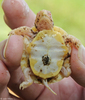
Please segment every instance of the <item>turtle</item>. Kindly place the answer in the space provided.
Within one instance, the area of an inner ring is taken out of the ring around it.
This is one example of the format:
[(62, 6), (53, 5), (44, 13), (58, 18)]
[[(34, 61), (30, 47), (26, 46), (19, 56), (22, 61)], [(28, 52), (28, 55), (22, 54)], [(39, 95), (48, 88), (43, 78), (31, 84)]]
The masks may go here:
[(50, 91), (56, 95), (56, 94), (49, 86), (49, 84), (57, 82), (61, 80), (65, 77), (69, 77), (71, 74), (71, 63), (70, 63), (72, 47), (75, 46), (77, 50), (78, 49), (79, 49), (81, 43), (80, 42), (77, 38), (71, 35), (67, 34), (68, 33), (61, 28), (57, 26), (54, 26), (54, 22), (53, 21), (51, 12), (47, 10), (42, 10), (37, 13), (36, 18), (34, 24), (34, 26), (30, 28), (31, 27), (26, 26), (22, 26), (12, 30), (9, 34), (9, 36), (14, 35), (19, 35), (23, 37), (24, 44), (22, 56), (20, 63), (22, 71), (24, 75), (25, 81), (24, 81), (20, 84), (19, 88), (23, 90), (24, 89), (28, 87), (32, 84), (34, 83), (41, 84), (47, 87)]

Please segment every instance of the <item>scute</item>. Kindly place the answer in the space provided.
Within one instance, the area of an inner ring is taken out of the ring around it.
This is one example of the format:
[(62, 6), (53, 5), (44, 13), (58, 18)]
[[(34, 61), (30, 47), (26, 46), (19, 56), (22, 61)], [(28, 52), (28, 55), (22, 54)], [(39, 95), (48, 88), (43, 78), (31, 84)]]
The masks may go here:
[(67, 47), (66, 47), (62, 37), (60, 33), (56, 31), (50, 30), (43, 30), (42, 32), (41, 30), (29, 45), (28, 49), (30, 64), (32, 70), (35, 75), (40, 77), (44, 79), (49, 78), (55, 76), (59, 73), (61, 69), (63, 64), (63, 60), (66, 55), (68, 51)]
[(61, 28), (57, 26), (55, 26), (53, 27), (54, 31), (55, 31), (59, 32), (62, 36), (64, 35), (68, 35), (66, 34), (68, 33)]

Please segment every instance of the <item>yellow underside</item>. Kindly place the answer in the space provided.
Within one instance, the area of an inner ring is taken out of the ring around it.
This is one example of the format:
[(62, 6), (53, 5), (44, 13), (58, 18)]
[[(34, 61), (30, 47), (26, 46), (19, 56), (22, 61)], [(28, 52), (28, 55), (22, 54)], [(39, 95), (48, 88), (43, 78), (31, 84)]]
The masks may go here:
[[(37, 62), (38, 61), (34, 59), (30, 59), (30, 62), (31, 68), (34, 74), (44, 79), (49, 78), (55, 76), (60, 72), (61, 68), (62, 68), (63, 60), (58, 61), (56, 65), (60, 66), (59, 67), (59, 69), (55, 72), (51, 73), (53, 72), (47, 73), (49, 74), (44, 74), (41, 72), (36, 71), (34, 67), (34, 66)], [(44, 67), (45, 67), (45, 66), (44, 65)]]
[[(44, 31), (40, 31), (30, 44), (28, 48), (27, 49), (30, 56), (29, 55), (30, 61), (30, 65), (32, 70), (34, 74), (45, 79), (48, 78), (55, 76), (59, 73), (62, 67), (63, 61), (63, 60), (58, 61), (56, 64), (57, 67), (58, 65), (58, 70), (57, 71), (52, 73), (53, 72), (51, 72), (47, 74), (43, 74), (42, 72), (38, 72), (37, 69), (36, 71), (34, 67), (37, 62), (37, 60), (32, 58), (31, 57), (31, 47), (36, 45), (34, 45), (34, 42), (39, 40), (45, 37), (45, 33), (46, 34), (49, 36), (53, 36), (57, 41), (61, 42), (64, 46), (61, 48), (64, 49), (64, 57), (66, 55), (68, 51), (67, 48), (68, 47), (66, 47), (61, 34), (59, 32), (51, 30), (42, 30)], [(35, 27), (32, 28), (35, 33), (37, 31)], [(45, 66), (44, 65), (44, 67), (45, 67)]]

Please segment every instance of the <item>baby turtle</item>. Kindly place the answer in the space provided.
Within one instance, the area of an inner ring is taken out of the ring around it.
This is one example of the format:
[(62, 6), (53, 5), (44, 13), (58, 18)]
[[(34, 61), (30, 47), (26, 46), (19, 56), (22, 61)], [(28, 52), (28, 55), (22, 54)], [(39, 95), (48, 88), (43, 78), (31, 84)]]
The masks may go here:
[(38, 12), (36, 16), (35, 22), (35, 26), (31, 28), (26, 26), (21, 27), (13, 30), (8, 34), (11, 35), (19, 35), (23, 36), (24, 44), (23, 52), (20, 64), (21, 66), (21, 68), (25, 78), (25, 81), (21, 83), (19, 88), (23, 90), (25, 88), (26, 88), (32, 84), (33, 82), (36, 83), (45, 85), (49, 90), (55, 94), (57, 94), (49, 87), (48, 83), (49, 84), (59, 81), (65, 77), (68, 77), (71, 73), (71, 66), (70, 62), (72, 46), (74, 46), (78, 49), (80, 45), (80, 41), (73, 36), (72, 35), (68, 35), (64, 30), (54, 25), (52, 17), (51, 12), (46, 10), (41, 10), (43, 11)]

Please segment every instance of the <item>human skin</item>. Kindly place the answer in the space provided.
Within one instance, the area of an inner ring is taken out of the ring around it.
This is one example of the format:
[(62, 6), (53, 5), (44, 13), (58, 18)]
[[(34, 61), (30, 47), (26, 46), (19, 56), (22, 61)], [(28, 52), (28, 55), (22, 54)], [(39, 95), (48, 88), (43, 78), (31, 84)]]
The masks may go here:
[[(20, 83), (24, 80), (24, 77), (20, 67), (20, 60), (22, 55), (23, 47), (23, 39), (21, 36), (13, 35), (8, 39), (8, 43), (7, 40), (0, 42), (0, 98), (11, 98), (11, 100), (15, 98), (15, 100), (53, 100), (85, 100), (85, 62), (85, 48), (82, 46), (81, 45), (78, 51), (75, 47), (72, 47), (71, 60), (71, 66), (72, 72), (71, 77), (65, 78), (62, 80), (58, 82), (51, 84), (50, 86), (57, 94), (57, 96), (50, 92), (45, 86), (33, 83), (32, 85), (27, 88), (23, 90), (20, 90), (19, 87)], [(4, 14), (4, 19), (7, 25), (12, 29), (16, 28), (20, 26), (27, 26), (32, 27), (36, 16), (35, 15), (28, 6), (25, 2), (24, 0), (4, 0), (2, 4), (2, 6), (5, 16)], [(19, 98), (15, 97), (8, 93), (7, 86), (11, 89), (18, 95), (21, 97)], [(4, 49), (6, 46), (6, 51), (4, 51)], [(4, 57), (5, 54), (5, 59)], [(11, 8), (13, 9), (10, 9)]]

